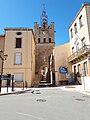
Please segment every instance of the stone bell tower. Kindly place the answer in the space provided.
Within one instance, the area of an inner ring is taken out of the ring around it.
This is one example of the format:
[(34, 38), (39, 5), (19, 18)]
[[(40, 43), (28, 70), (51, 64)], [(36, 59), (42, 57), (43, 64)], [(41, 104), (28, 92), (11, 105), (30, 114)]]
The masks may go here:
[(36, 67), (35, 72), (37, 77), (38, 75), (38, 80), (41, 81), (45, 81), (49, 82), (49, 76), (48, 78), (49, 74), (49, 69), (50, 55), (52, 54), (54, 45), (55, 44), (54, 41), (54, 22), (52, 22), (49, 26), (48, 23), (48, 18), (46, 14), (45, 6), (43, 4), (43, 8), (42, 13), (40, 20), (41, 18), (41, 22), (40, 26), (37, 22), (34, 22), (34, 29), (36, 44), (36, 53), (35, 51), (36, 58), (35, 65), (36, 65), (35, 69)]

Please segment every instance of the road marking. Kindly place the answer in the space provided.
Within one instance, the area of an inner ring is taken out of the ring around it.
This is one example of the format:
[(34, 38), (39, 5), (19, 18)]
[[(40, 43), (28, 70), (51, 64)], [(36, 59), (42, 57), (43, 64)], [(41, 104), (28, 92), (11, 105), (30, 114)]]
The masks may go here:
[(16, 112), (17, 114), (25, 116), (34, 118), (38, 120), (46, 120), (40, 117), (29, 114), (24, 113)]

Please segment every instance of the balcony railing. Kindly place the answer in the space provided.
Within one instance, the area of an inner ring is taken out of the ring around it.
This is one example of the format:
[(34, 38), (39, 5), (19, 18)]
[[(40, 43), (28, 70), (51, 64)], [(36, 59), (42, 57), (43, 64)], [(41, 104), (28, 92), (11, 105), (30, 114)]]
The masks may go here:
[(85, 45), (77, 51), (72, 54), (72, 55), (68, 57), (68, 62), (72, 62), (77, 59), (85, 55), (86, 55), (90, 54), (90, 45)]

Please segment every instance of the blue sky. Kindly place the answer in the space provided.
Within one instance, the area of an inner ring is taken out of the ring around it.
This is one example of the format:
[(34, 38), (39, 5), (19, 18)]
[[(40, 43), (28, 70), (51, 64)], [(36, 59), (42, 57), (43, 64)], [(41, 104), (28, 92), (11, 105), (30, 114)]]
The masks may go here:
[(68, 28), (70, 24), (74, 18), (81, 6), (83, 2), (90, 2), (90, 0), (56, 0), (0, 0), (0, 34), (3, 34), (4, 32), (4, 28), (7, 27), (27, 27), (34, 28), (34, 22), (38, 22), (40, 25), (40, 17), (42, 12), (43, 6), (43, 4), (45, 4), (46, 12), (48, 16), (48, 23), (55, 22), (55, 32), (56, 30), (55, 36), (55, 40), (56, 46), (70, 41), (69, 40)]

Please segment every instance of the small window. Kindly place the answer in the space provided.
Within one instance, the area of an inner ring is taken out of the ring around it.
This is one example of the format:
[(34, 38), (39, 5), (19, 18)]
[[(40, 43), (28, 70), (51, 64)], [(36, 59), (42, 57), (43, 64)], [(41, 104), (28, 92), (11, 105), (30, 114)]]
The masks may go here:
[(77, 33), (77, 24), (76, 22), (74, 26), (75, 34)]
[(22, 64), (22, 53), (15, 53), (14, 60), (14, 64), (17, 65)]
[(16, 38), (16, 46), (14, 47), (18, 48), (21, 48), (22, 40), (22, 38)]
[(42, 42), (46, 43), (46, 38), (42, 39), (45, 41)]
[(51, 38), (49, 38), (49, 43), (51, 43)]
[(82, 14), (79, 18), (79, 22), (80, 28), (83, 26), (82, 19)]
[(71, 38), (73, 38), (73, 30), (72, 29), (70, 30)]
[(15, 33), (18, 35), (19, 35), (23, 34), (20, 32)]
[(74, 47), (72, 47), (72, 55), (74, 52)]
[(86, 41), (85, 42), (85, 37), (83, 37), (81, 41), (82, 47), (85, 45)]
[(80, 50), (79, 49), (79, 43), (77, 43), (76, 46), (76, 51)]
[(38, 43), (40, 43), (40, 38), (38, 38)]

